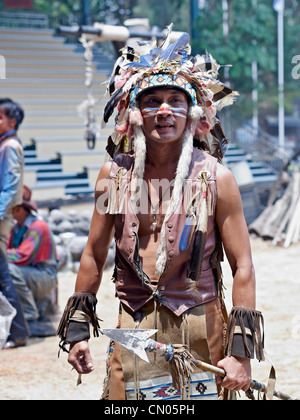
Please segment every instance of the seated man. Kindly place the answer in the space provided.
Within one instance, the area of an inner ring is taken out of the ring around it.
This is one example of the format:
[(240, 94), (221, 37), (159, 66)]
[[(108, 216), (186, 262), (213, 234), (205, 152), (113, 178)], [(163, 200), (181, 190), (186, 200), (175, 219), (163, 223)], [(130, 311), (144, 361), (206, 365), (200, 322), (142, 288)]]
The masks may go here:
[(31, 200), (31, 190), (25, 186), (23, 188), (23, 204), (13, 208), (13, 217), (17, 222), (9, 237), (8, 244), (8, 252), (9, 270), (22, 304), (24, 312), (25, 318), (27, 320), (31, 336), (44, 336), (53, 335), (55, 331), (51, 324), (44, 319), (42, 315), (41, 304), (45, 302), (57, 284), (57, 264), (55, 244), (52, 234), (46, 222), (38, 217), (37, 212), (38, 209), (36, 203)]

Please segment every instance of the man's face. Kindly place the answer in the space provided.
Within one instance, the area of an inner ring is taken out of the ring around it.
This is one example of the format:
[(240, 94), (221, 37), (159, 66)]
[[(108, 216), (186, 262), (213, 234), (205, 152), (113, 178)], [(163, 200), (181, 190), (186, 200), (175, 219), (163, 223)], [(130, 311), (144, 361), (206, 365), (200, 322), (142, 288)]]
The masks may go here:
[(187, 96), (184, 93), (177, 89), (165, 88), (152, 88), (149, 92), (145, 92), (140, 99), (140, 108), (144, 121), (143, 128), (147, 141), (151, 141), (163, 143), (168, 143), (183, 140), (185, 130), (187, 122), (189, 105)]
[(28, 217), (29, 211), (25, 209), (22, 205), (18, 205), (13, 208), (12, 211), (13, 218), (17, 221), (18, 224), (22, 226), (24, 223), (27, 217)]
[(0, 135), (4, 134), (5, 133), (14, 129), (16, 125), (16, 121), (15, 119), (11, 119), (6, 116), (4, 110), (2, 109), (0, 109)]

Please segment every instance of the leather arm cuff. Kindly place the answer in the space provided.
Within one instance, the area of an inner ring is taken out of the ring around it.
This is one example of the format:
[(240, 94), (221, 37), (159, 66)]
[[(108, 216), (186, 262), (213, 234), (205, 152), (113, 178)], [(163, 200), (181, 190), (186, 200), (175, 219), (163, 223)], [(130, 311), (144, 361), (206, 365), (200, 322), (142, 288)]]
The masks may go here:
[(234, 306), (229, 315), (227, 327), (227, 332), (225, 348), (225, 354), (228, 356), (244, 357), (253, 359), (255, 355), (258, 360), (260, 361), (264, 360), (264, 323), (262, 313), (253, 309), (242, 307), (238, 307)]
[(69, 299), (65, 309), (56, 333), (60, 338), (61, 340), (59, 345), (62, 350), (68, 352), (65, 345), (75, 342), (87, 340), (90, 338), (90, 322), (92, 323), (94, 336), (99, 336), (99, 324), (96, 312), (97, 299), (95, 295), (90, 293), (75, 293)]

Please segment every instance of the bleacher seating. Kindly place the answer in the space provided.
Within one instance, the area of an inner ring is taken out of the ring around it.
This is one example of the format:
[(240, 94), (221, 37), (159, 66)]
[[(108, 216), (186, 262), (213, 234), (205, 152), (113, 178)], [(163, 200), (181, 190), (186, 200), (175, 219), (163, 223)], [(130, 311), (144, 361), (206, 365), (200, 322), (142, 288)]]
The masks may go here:
[(233, 165), (238, 162), (247, 162), (255, 183), (262, 185), (266, 185), (275, 182), (278, 176), (278, 175), (272, 168), (268, 167), (262, 162), (253, 161), (250, 155), (246, 153), (243, 149), (232, 143), (231, 143), (225, 156), (224, 162), (229, 168)]
[[(54, 199), (92, 193), (94, 189), (95, 175), (89, 176), (90, 168), (100, 168), (104, 161), (106, 140), (110, 127), (102, 132), (96, 143), (95, 150), (89, 150), (84, 139), (84, 120), (78, 115), (77, 106), (87, 99), (87, 89), (85, 85), (85, 61), (83, 55), (83, 47), (79, 44), (67, 44), (64, 38), (56, 36), (53, 30), (45, 29), (22, 29), (0, 28), (0, 50), (6, 61), (6, 79), (1, 81), (1, 96), (11, 97), (23, 106), (26, 116), (19, 132), (24, 147), (25, 165), (25, 182), (33, 189), (33, 200)], [(97, 122), (100, 126), (105, 94), (105, 83), (112, 69), (113, 61), (101, 51), (101, 45), (96, 47), (99, 52), (95, 55), (99, 61), (95, 63), (93, 94), (97, 102), (96, 110)]]
[[(0, 51), (6, 61), (6, 80), (0, 80), (1, 88), (1, 96), (8, 96), (20, 102), (25, 110), (26, 116), (19, 133), (24, 145), (25, 161), (25, 181), (33, 190), (33, 200), (60, 199), (67, 196), (89, 195), (93, 192), (98, 172), (104, 161), (107, 135), (111, 132), (111, 123), (106, 129), (101, 131), (94, 150), (89, 150), (84, 139), (84, 120), (78, 115), (77, 106), (87, 99), (87, 89), (85, 85), (85, 62), (83, 54), (84, 50), (81, 44), (66, 44), (64, 37), (56, 36), (50, 29), (8, 29), (0, 28)], [(230, 167), (239, 162), (247, 162), (259, 193), (272, 184), (277, 179), (277, 174), (262, 163), (252, 161), (250, 156), (242, 149), (231, 143), (223, 163)], [(95, 68), (93, 94), (97, 100), (96, 113), (99, 126), (105, 101), (105, 83), (113, 67), (114, 60), (106, 56), (101, 49), (101, 45), (97, 44), (94, 64)]]

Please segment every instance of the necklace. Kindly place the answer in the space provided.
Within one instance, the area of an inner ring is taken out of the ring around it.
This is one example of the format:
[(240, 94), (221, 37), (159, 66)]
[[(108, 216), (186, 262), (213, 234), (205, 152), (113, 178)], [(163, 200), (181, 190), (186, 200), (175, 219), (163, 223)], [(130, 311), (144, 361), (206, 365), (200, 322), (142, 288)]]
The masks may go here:
[(162, 195), (162, 196), (156, 206), (155, 205), (154, 207), (149, 194), (149, 189), (147, 189), (148, 199), (152, 209), (152, 217), (153, 221), (152, 223), (152, 227), (153, 233), (156, 229), (157, 225), (156, 218), (157, 212), (159, 209), (164, 197), (165, 197), (166, 194), (170, 189), (173, 184), (171, 181), (168, 187)]

